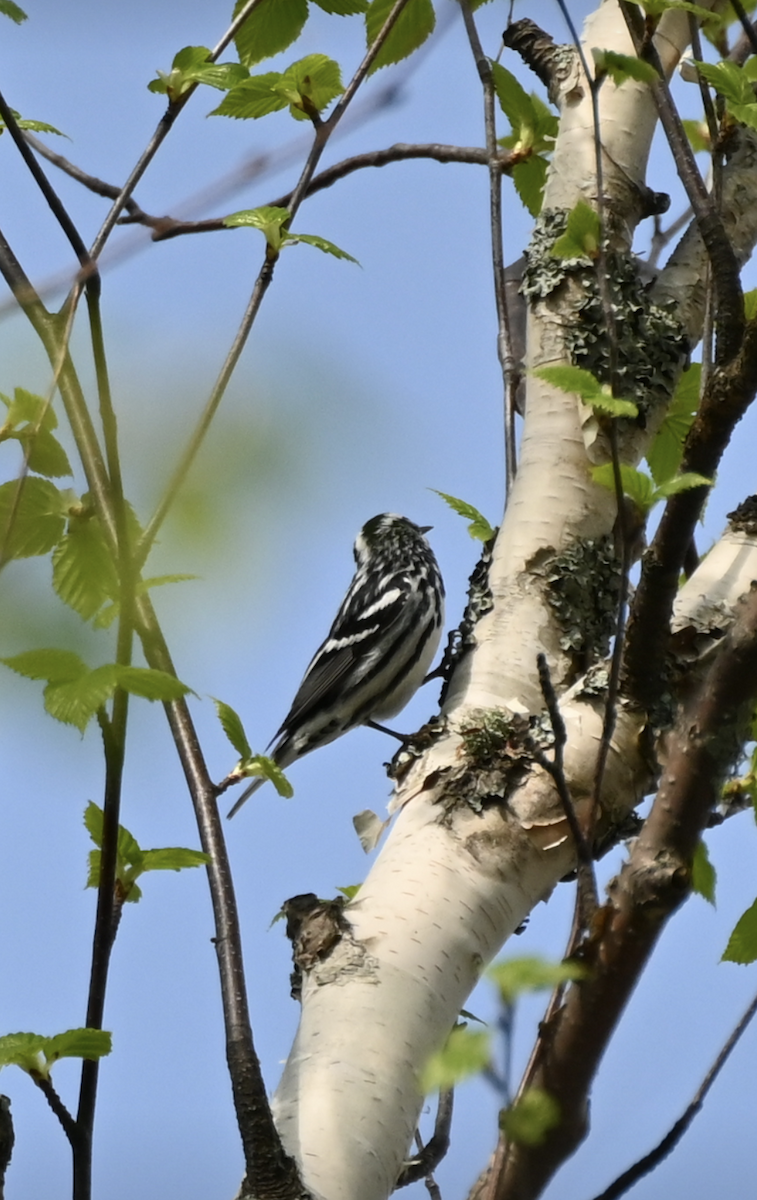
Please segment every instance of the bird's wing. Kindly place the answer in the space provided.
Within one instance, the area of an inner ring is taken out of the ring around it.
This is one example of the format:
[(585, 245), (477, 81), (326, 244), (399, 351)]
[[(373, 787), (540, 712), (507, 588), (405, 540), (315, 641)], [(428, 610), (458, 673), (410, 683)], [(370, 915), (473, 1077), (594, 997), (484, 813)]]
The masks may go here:
[(305, 719), (331, 689), (337, 687), (350, 671), (356, 657), (354, 647), (350, 645), (326, 652), (327, 642), (316, 655), (305, 675), (295, 696), (288, 714), (273, 740), (274, 742), (285, 732)]

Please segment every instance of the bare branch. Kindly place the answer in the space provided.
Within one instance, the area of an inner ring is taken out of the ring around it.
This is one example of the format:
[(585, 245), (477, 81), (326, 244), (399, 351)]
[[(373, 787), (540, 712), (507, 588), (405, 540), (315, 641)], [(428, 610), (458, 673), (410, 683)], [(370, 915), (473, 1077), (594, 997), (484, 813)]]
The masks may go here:
[(751, 1003), (722, 1048), (686, 1110), (656, 1147), (621, 1175), (594, 1200), (614, 1200), (623, 1195), (642, 1178), (658, 1166), (673, 1150), (691, 1125), (695, 1117), (701, 1110), (707, 1094), (728, 1058), (757, 1011), (757, 995)]
[(420, 1133), (416, 1130), (416, 1141), (420, 1151), (406, 1166), (399, 1177), (395, 1186), (396, 1190), (422, 1179), (427, 1179), (433, 1172), (446, 1155), (449, 1149), (454, 1097), (453, 1089), (440, 1092), (433, 1135), (427, 1144), (423, 1144)]
[(482, 48), (469, 0), (459, 0), (468, 38), (483, 89), (485, 134), (489, 169), (490, 223), (495, 302), (498, 322), (497, 349), (503, 377), (505, 430), (506, 498), (509, 494), (518, 468), (515, 429), (516, 395), (520, 379), (520, 369), (513, 350), (513, 340), (507, 298), (502, 227), (502, 155), (497, 143), (495, 107), (495, 91), (491, 63)]

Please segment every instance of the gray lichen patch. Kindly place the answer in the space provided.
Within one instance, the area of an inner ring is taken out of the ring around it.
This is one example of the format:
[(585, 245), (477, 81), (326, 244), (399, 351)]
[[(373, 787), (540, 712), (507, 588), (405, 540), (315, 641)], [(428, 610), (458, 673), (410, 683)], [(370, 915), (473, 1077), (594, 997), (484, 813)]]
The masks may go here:
[(546, 210), (541, 214), (525, 254), (526, 262), (521, 292), (533, 302), (546, 299), (570, 279), (575, 285), (564, 298), (569, 311), (562, 312), (566, 355), (573, 364), (588, 370), (603, 383), (613, 383), (617, 397), (633, 401), (639, 407), (639, 424), (643, 427), (650, 408), (670, 399), (690, 347), (684, 329), (673, 311), (654, 304), (640, 274), (639, 265), (633, 254), (612, 249), (609, 238), (605, 251), (607, 282), (615, 323), (615, 345), (612, 349), (599, 284), (597, 263), (587, 256), (560, 259), (552, 253), (555, 242), (567, 229), (568, 210)]
[(621, 578), (621, 568), (611, 536), (595, 539), (585, 539), (574, 542), (561, 553), (553, 555), (540, 564), (536, 571), (546, 580), (546, 599), (559, 624), (561, 648), (570, 656), (576, 672), (582, 673), (607, 655), (611, 638), (615, 630)]

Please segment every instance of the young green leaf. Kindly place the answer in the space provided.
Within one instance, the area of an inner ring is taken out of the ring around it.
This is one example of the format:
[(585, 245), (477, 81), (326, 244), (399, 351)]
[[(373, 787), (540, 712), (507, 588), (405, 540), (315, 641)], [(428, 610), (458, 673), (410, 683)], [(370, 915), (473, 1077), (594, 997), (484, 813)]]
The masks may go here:
[[(249, 16), (235, 35), (235, 43), (241, 63), (248, 68), (284, 50), (298, 38), (307, 20), (308, 14), (307, 0), (263, 0)], [(237, 16), (246, 0), (236, 0), (233, 16)]]
[(498, 101), (503, 112), (510, 123), (515, 144), (519, 143), (525, 131), (533, 129), (534, 123), (534, 109), (532, 100), (512, 73), (497, 62), (492, 62), (491, 67), (493, 80)]
[[(435, 15), (432, 0), (408, 0), (407, 4), (398, 17), (371, 66), (370, 73), (406, 58), (422, 45), (435, 29)], [(394, 5), (395, 0), (372, 0), (366, 11), (366, 41), (368, 48), (374, 43)]]
[(686, 0), (639, 0), (641, 6), (648, 15), (654, 18), (661, 17), (667, 10), (679, 10), (689, 13), (703, 20), (710, 20), (713, 14), (708, 10)]
[(471, 1076), (479, 1073), (488, 1066), (491, 1058), (490, 1034), (484, 1031), (472, 1031), (461, 1025), (452, 1030), (443, 1049), (432, 1055), (421, 1072), (420, 1085), (422, 1093), (449, 1089)]
[(262, 776), (273, 783), (279, 795), (288, 799), (294, 795), (294, 790), (283, 772), (273, 759), (265, 755), (254, 755), (241, 763), (238, 768), (245, 777)]
[[(646, 514), (651, 510), (657, 499), (652, 479), (645, 473), (622, 463), (620, 469), (624, 495), (629, 496), (634, 502), (641, 513)], [(611, 492), (615, 493), (615, 479), (612, 463), (607, 463), (590, 469), (591, 476), (595, 483), (606, 488)]]
[(676, 476), (682, 458), (683, 444), (693, 421), (699, 402), (701, 374), (701, 363), (693, 363), (680, 377), (674, 396), (663, 422), (654, 439), (646, 458), (657, 486)]
[(709, 128), (705, 122), (689, 119), (684, 119), (682, 123), (688, 139), (693, 151), (696, 153), (704, 152), (709, 154), (712, 150), (709, 132)]
[(272, 206), (262, 206), (256, 209), (239, 211), (224, 218), (223, 223), (228, 227), (249, 227), (258, 229), (263, 233), (270, 248), (275, 252), (279, 251), (285, 239), (285, 225), (289, 220), (291, 216), (287, 208)]
[(0, 393), (0, 401), (5, 404), (8, 409), (5, 427), (16, 429), (21, 426), (26, 425), (47, 430), (52, 430), (58, 426), (57, 418), (53, 407), (45, 398), (17, 387), (14, 391), (13, 400)]
[(710, 861), (706, 844), (703, 840), (700, 840), (696, 848), (692, 862), (691, 875), (692, 890), (714, 906), (715, 902), (716, 872), (714, 867)]
[(749, 321), (753, 320), (757, 314), (757, 288), (744, 293), (744, 305), (745, 319)]
[(55, 683), (65, 682), (79, 677), (87, 673), (88, 667), (75, 652), (53, 648), (47, 648), (23, 652), (14, 656), (0, 659), (2, 663), (17, 673), (27, 678)]
[(636, 56), (623, 54), (608, 50), (593, 48), (591, 52), (595, 63), (595, 75), (598, 80), (609, 75), (617, 88), (628, 79), (649, 84), (655, 84), (659, 79), (658, 73), (652, 65), (642, 60)]
[(248, 759), (253, 757), (251, 748), (244, 729), (241, 719), (231, 706), (218, 699), (213, 699), (221, 725), (230, 743), (242, 759)]
[(283, 72), (277, 88), (289, 102), (291, 115), (297, 119), (305, 119), (312, 118), (314, 112), (321, 113), (339, 95), (344, 91), (339, 64), (328, 56), (321, 54), (312, 54), (294, 63)]
[(177, 871), (206, 865), (210, 860), (210, 856), (204, 852), (178, 847), (146, 850), (143, 852), (142, 871), (167, 870)]
[(553, 256), (564, 258), (587, 258), (594, 261), (598, 256), (601, 238), (601, 225), (598, 213), (585, 201), (581, 198), (569, 213), (565, 233), (556, 240), (551, 252)]
[(44, 690), (44, 705), (47, 712), (53, 717), (63, 723), (72, 724), (84, 733), (91, 718), (112, 697), (117, 681), (117, 669), (115, 664), (106, 664), (69, 681), (57, 683), (48, 683)]
[[(141, 898), (142, 893), (136, 882), (140, 875), (151, 870), (179, 870), (201, 866), (209, 862), (209, 856), (202, 852), (178, 847), (143, 850), (128, 829), (119, 825), (117, 846), (116, 879), (117, 888), (121, 901), (136, 902)], [(103, 833), (103, 812), (91, 801), (85, 810), (84, 823), (97, 849), (90, 852), (87, 887), (97, 888), (100, 882), (101, 852)]]
[[(68, 137), (55, 127), (45, 122), (38, 120), (22, 118), (17, 111), (10, 109), (19, 129), (31, 132), (46, 133)], [(0, 117), (0, 135), (6, 129), (6, 125), (3, 119)]]
[(731, 62), (722, 61), (715, 64), (700, 61), (696, 61), (695, 66), (699, 72), (727, 102), (729, 109), (734, 105), (739, 106), (754, 104), (755, 97), (749, 77), (743, 67)]
[(299, 242), (309, 244), (338, 258), (357, 263), (356, 259), (332, 243), (317, 235), (310, 235), (290, 232), (286, 226), (291, 216), (287, 208), (264, 206), (257, 209), (243, 210), (224, 218), (224, 224), (229, 227), (250, 227), (258, 229), (263, 233), (270, 248), (274, 253), (279, 253), (285, 244), (295, 244)]
[(541, 211), (548, 166), (547, 160), (539, 155), (533, 154), (512, 167), (511, 175), (514, 185), (522, 203), (532, 217), (537, 218)]
[(64, 1057), (75, 1057), (96, 1060), (110, 1053), (112, 1048), (112, 1036), (109, 1032), (87, 1028), (78, 1028), (50, 1037), (29, 1033), (10, 1034), (0, 1038), (0, 1066), (16, 1065), (34, 1077), (45, 1079), (49, 1078), (50, 1069), (57, 1060)]
[(552, 1095), (542, 1089), (534, 1087), (528, 1089), (512, 1107), (503, 1111), (500, 1115), (500, 1127), (512, 1142), (530, 1146), (537, 1146), (542, 1144), (548, 1132), (560, 1124), (560, 1106)]
[(345, 896), (348, 901), (350, 901), (354, 899), (360, 890), (361, 886), (359, 883), (355, 885), (348, 885), (344, 887), (338, 887), (336, 890)]
[(49, 552), (62, 536), (65, 525), (65, 515), (69, 506), (69, 500), (48, 480), (35, 477), (26, 477), (21, 484), (20, 497), (16, 506), (18, 481), (11, 481), (0, 485), (0, 552), (7, 558), (19, 558), (43, 555)]
[(232, 89), (217, 108), (211, 111), (210, 116), (221, 115), (237, 119), (259, 119), (273, 112), (284, 109), (289, 101), (280, 89), (281, 74), (276, 71), (250, 77)]
[(202, 83), (221, 90), (228, 90), (240, 83), (250, 75), (248, 69), (240, 63), (217, 63), (208, 61), (211, 51), (206, 47), (189, 46), (182, 49), (174, 57), (170, 74), (158, 70), (158, 78), (148, 83), (148, 89), (154, 93), (167, 94), (170, 101), (176, 101), (196, 83)]
[(369, 0), (314, 0), (314, 3), (324, 11), (331, 14), (342, 15), (341, 16), (362, 14), (366, 12), (369, 4)]
[(157, 669), (118, 665), (116, 669), (117, 684), (130, 693), (148, 700), (166, 702), (178, 700), (191, 691), (189, 687), (169, 673)]
[(493, 965), (487, 970), (487, 975), (496, 985), (504, 1002), (511, 1004), (523, 993), (553, 988), (564, 982), (582, 979), (586, 974), (586, 969), (578, 963), (569, 961), (551, 962), (536, 956), (523, 956)]
[(298, 243), (302, 243), (314, 246), (323, 252), (331, 255), (339, 259), (345, 260), (360, 265), (358, 260), (328, 240), (317, 235), (297, 234), (288, 234), (285, 239), (286, 244), (293, 245)]
[(105, 602), (115, 600), (119, 594), (118, 573), (97, 517), (91, 510), (83, 514), (74, 512), (70, 517), (67, 532), (57, 545), (53, 553), (53, 586), (59, 597), (86, 621), (94, 617)]
[(655, 500), (666, 498), (697, 487), (712, 487), (713, 480), (692, 472), (686, 472), (662, 483), (655, 491)]
[(0, 14), (5, 15), (18, 24), (27, 19), (27, 14), (12, 0), (0, 0)]
[(739, 919), (731, 934), (727, 945), (721, 960), (742, 964), (747, 964), (757, 960), (757, 899), (744, 913)]
[(578, 395), (585, 404), (610, 416), (632, 418), (638, 416), (638, 408), (633, 402), (613, 397), (609, 385), (603, 384), (585, 369), (569, 365), (551, 366), (535, 369), (532, 374), (565, 392)]
[(430, 489), (438, 495), (458, 514), (471, 522), (468, 528), (468, 533), (472, 538), (487, 542), (495, 536), (496, 531), (482, 514), (471, 504), (436, 489)]

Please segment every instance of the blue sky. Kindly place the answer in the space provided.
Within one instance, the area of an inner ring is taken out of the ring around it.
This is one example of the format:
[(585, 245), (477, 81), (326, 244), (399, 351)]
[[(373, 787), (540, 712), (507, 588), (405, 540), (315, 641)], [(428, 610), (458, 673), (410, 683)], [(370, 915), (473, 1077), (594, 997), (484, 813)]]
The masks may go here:
[[(278, 725), (351, 577), (354, 533), (375, 512), (398, 511), (434, 528), (431, 537), (447, 582), (449, 626), (458, 621), (477, 548), (430, 487), (461, 496), (498, 522), (503, 496), (503, 438), (489, 250), (487, 176), (483, 168), (414, 162), (358, 173), (303, 205), (294, 229), (325, 236), (357, 257), (360, 268), (302, 246), (286, 251), (222, 409), (176, 513), (160, 536), (153, 571), (188, 571), (200, 577), (155, 595), (180, 676), (199, 693), (191, 705), (213, 776), (222, 778), (235, 757), (219, 729), (210, 697), (221, 697), (241, 712), (253, 745), (262, 748)], [(115, 1049), (103, 1068), (96, 1134), (95, 1194), (111, 1199), (232, 1195), (242, 1171), (224, 1058), (209, 902), (204, 877), (199, 871), (148, 877), (142, 903), (127, 908), (115, 948), (106, 1021)], [(1, 1029), (51, 1033), (83, 1023), (95, 894), (84, 890), (88, 841), (81, 818), (88, 800), (102, 801), (101, 751), (94, 727), (83, 737), (43, 716), (38, 686), (6, 674), (0, 688), (5, 750), (5, 835), (0, 843)], [(712, 833), (709, 846), (720, 876), (717, 911), (695, 897), (671, 924), (610, 1049), (593, 1092), (591, 1138), (546, 1194), (553, 1200), (586, 1200), (657, 1140), (682, 1110), (754, 989), (753, 970), (717, 964), (732, 924), (753, 898), (755, 834), (748, 816)], [(144, 230), (118, 230), (103, 261), (104, 316), (130, 496), (146, 519), (212, 385), (247, 301), (263, 253), (261, 236), (244, 230), (151, 243)], [(230, 16), (218, 0), (107, 5), (81, 0), (30, 0), (25, 26), (2, 25), (0, 89), (22, 115), (52, 122), (71, 138), (47, 141), (95, 176), (120, 184), (145, 145), (163, 109), (145, 85), (185, 44), (215, 44)], [(381, 807), (390, 790), (381, 765), (393, 749), (372, 730), (359, 730), (293, 768), (294, 799), (284, 803), (267, 787), (226, 831), (237, 881), (257, 1047), (272, 1089), (296, 1025), (297, 1009), (288, 996), (289, 950), (280, 924), (269, 926), (283, 899), (304, 890), (326, 895), (363, 877), (367, 866), (349, 819), (363, 807)], [(255, 157), (302, 139), (307, 129), (283, 113), (255, 123), (205, 117), (219, 96), (205, 88), (192, 99), (136, 194), (152, 214), (218, 215), (270, 201), (296, 179), (296, 162), (199, 206), (193, 198)], [(402, 86), (395, 104), (342, 130), (323, 162), (400, 141), (482, 144), (482, 101), (473, 62), (450, 2), (441, 0), (442, 30), (418, 67), (393, 69)], [(640, 1200), (720, 1189), (738, 1199), (753, 1168), (754, 1032), (748, 1033), (680, 1150), (634, 1193)], [(198, 845), (192, 812), (162, 712), (135, 701), (126, 770), (123, 821), (145, 846)], [(68, 1145), (32, 1083), (11, 1067), (0, 1085), (12, 1098), (18, 1140), (7, 1182), (9, 1197), (65, 1198), (70, 1192)], [(58, 604), (36, 608), (50, 565), (27, 560), (4, 572), (0, 654), (48, 644), (75, 644), (94, 666), (113, 652), (109, 634), (90, 634)], [(0, 225), (35, 282), (53, 279), (71, 266), (71, 254), (6, 138), (0, 138)], [(451, 1154), (438, 1173), (445, 1200), (464, 1194), (493, 1144), (497, 1099), (482, 1082), (460, 1088)], [(0, 327), (0, 390), (45, 390), (50, 372), (22, 317), (5, 312)], [(710, 504), (702, 544), (718, 535), (727, 512), (754, 488), (751, 422), (744, 421)], [(338, 58), (348, 76), (363, 51), (360, 24), (316, 13), (288, 60), (319, 50)], [(573, 889), (563, 884), (508, 952), (561, 955), (570, 918)], [(106, 212), (105, 203), (51, 169), (51, 177), (89, 242)], [(532, 227), (506, 180), (506, 258), (517, 259)], [(486, 51), (496, 55), (508, 8), (489, 4), (478, 15)], [(523, 1063), (543, 1002), (535, 999), (519, 1011), (516, 1061)], [(416, 696), (401, 723), (414, 729), (436, 708), (434, 684)], [(658, 148), (648, 183), (680, 198), (668, 159)], [(60, 1092), (74, 1106), (77, 1067), (62, 1062), (54, 1075)], [(527, 11), (565, 41), (556, 4)], [(92, 386), (83, 323), (74, 340), (86, 385)], [(478, 1014), (492, 1017), (493, 1001), (484, 987), (470, 1004)], [(367, 98), (391, 80), (387, 70), (368, 84)], [(514, 55), (502, 60), (532, 88)], [(16, 464), (6, 446), (1, 468), (10, 476)], [(604, 880), (618, 864), (617, 855), (599, 867)]]

